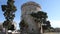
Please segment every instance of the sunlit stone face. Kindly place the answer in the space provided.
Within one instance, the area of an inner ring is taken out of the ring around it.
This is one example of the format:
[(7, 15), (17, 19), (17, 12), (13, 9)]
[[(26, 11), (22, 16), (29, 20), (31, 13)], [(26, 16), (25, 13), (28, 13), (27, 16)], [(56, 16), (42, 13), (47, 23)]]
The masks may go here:
[(40, 8), (36, 6), (26, 6), (22, 8), (22, 14), (31, 14), (32, 12), (36, 12), (35, 13), (42, 10), (40, 9), (42, 8)]
[(27, 14), (31, 14), (32, 12), (36, 12), (35, 13), (39, 11), (41, 11), (41, 7), (37, 4), (32, 2), (28, 2), (28, 3), (23, 4), (21, 9), (22, 11), (22, 15)]

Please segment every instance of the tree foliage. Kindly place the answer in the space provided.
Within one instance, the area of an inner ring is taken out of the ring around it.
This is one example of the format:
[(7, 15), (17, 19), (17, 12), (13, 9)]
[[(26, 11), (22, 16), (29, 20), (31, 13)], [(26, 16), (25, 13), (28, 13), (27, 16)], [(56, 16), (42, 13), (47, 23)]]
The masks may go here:
[(22, 20), (19, 25), (22, 27), (28, 27), (28, 23), (24, 23), (26, 22), (23, 20)]
[(41, 23), (44, 22), (42, 23), (47, 25), (43, 25), (43, 29), (47, 29), (51, 27), (50, 22), (51, 21), (47, 21), (46, 18), (48, 18), (47, 13), (42, 11), (38, 11), (37, 13), (31, 13), (31, 16), (37, 19), (35, 19), (35, 22), (39, 22)]
[(25, 27), (27, 30), (28, 26), (28, 22), (27, 24), (23, 19), (19, 24), (21, 30), (24, 30)]
[(44, 23), (48, 25), (44, 26), (43, 25), (43, 29), (47, 29), (52, 27), (51, 26), (50, 21), (47, 21)]
[(42, 11), (38, 11), (37, 13), (33, 13), (30, 15), (36, 18), (47, 18), (47, 13), (46, 13)]
[(14, 27), (14, 25), (11, 25), (9, 29), (8, 27), (8, 30), (13, 30), (11, 31), (15, 30)]
[[(8, 0), (7, 3), (7, 5), (2, 5), (1, 8), (2, 6), (2, 11), (5, 13), (3, 14), (6, 20), (4, 21), (3, 26), (8, 29), (12, 27), (12, 23), (15, 16), (15, 11), (17, 10), (15, 6), (14, 5), (14, 0)], [(12, 30), (12, 29), (11, 28), (11, 30)]]

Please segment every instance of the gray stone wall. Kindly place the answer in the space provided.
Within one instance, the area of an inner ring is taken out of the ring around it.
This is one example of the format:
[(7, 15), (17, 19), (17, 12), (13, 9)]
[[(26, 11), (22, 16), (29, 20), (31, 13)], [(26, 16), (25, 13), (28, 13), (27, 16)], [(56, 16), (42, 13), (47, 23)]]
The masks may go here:
[(11, 32), (7, 34), (20, 34), (20, 32), (15, 33), (17, 32), (13, 33)]
[(35, 2), (28, 2), (24, 4), (23, 3), (21, 10), (22, 11), (21, 14), (22, 18), (21, 16), (22, 20), (26, 21), (24, 22), (28, 24), (28, 28), (26, 30), (25, 26), (23, 29), (25, 30), (22, 30), (21, 34), (29, 33), (32, 34), (38, 34), (39, 32), (38, 23), (35, 22), (33, 17), (30, 15), (32, 12), (36, 13), (36, 12), (41, 10), (40, 6), (38, 6), (40, 5), (35, 3)]
[(4, 32), (0, 32), (0, 34), (7, 34)]
[(47, 33), (42, 33), (45, 34), (60, 34), (60, 32), (49, 32)]

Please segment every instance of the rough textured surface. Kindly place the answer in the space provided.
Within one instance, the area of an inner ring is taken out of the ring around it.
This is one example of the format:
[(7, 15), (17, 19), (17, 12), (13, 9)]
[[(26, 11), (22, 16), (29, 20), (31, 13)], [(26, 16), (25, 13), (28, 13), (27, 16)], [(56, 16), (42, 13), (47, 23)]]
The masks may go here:
[(43, 33), (46, 34), (60, 34), (60, 32), (49, 32), (47, 33)]
[(4, 32), (0, 32), (0, 34), (7, 34)]
[[(36, 13), (36, 12), (41, 10), (40, 6), (38, 6), (40, 5), (34, 2), (28, 2), (24, 4), (23, 4), (21, 9), (22, 11), (22, 20), (23, 20), (25, 21), (23, 22), (28, 24), (28, 27), (24, 26), (22, 28), (22, 25), (20, 25), (21, 30), (21, 34), (39, 34), (40, 33), (38, 25), (39, 24), (35, 22), (33, 17), (30, 15), (32, 12)], [(22, 21), (20, 24), (23, 23)]]

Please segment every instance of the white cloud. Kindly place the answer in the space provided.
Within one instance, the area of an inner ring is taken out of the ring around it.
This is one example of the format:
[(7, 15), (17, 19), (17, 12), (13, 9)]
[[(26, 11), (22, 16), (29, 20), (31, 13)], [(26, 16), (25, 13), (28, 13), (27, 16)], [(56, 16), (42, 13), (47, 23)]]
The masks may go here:
[(21, 20), (14, 20), (16, 23), (16, 29), (20, 29), (19, 26), (19, 24)]
[(60, 21), (58, 20), (51, 20), (51, 26), (55, 28), (58, 27), (60, 28)]

